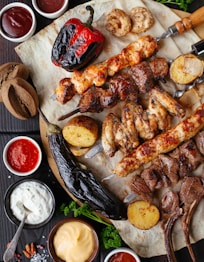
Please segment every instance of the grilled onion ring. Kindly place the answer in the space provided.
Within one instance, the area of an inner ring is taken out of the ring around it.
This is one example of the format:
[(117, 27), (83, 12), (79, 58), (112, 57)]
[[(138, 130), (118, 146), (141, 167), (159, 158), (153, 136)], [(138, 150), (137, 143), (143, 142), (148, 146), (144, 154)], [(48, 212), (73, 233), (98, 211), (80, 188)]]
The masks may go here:
[(106, 29), (114, 35), (114, 36), (119, 37), (125, 36), (125, 35), (131, 31), (131, 20), (130, 18), (123, 10), (119, 9), (114, 9), (107, 15), (106, 20)]

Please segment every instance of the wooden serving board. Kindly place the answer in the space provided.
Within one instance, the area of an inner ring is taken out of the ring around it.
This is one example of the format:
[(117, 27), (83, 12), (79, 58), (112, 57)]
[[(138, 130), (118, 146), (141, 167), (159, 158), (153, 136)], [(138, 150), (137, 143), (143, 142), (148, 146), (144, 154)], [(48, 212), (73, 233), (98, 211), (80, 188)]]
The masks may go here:
[[(73, 197), (69, 192), (64, 184), (64, 183), (58, 171), (57, 167), (53, 158), (50, 151), (46, 134), (46, 122), (45, 124), (41, 117), (40, 120), (40, 132), (43, 145), (45, 152), (47, 156), (48, 162), (52, 171), (54, 174), (56, 178), (64, 190), (73, 198)], [(204, 24), (202, 24), (200, 25), (193, 29), (201, 39), (204, 38)], [(173, 10), (174, 12), (182, 18), (190, 14), (187, 13), (182, 11), (177, 10)], [(75, 200), (77, 201), (76, 198)]]

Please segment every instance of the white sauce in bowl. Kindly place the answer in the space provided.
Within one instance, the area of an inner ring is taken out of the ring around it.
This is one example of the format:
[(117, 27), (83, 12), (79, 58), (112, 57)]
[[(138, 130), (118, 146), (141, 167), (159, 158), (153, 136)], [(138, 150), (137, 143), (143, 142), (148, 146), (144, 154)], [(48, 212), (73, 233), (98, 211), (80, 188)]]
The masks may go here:
[(29, 210), (31, 211), (27, 217), (26, 219), (26, 223), (35, 225), (44, 222), (50, 215), (52, 211), (53, 207), (53, 199), (51, 194), (45, 186), (35, 181), (27, 181), (20, 184), (15, 188), (11, 194), (10, 199), (10, 207), (12, 211), (14, 216), (19, 220), (21, 221), (23, 219), (24, 215), (24, 206)]

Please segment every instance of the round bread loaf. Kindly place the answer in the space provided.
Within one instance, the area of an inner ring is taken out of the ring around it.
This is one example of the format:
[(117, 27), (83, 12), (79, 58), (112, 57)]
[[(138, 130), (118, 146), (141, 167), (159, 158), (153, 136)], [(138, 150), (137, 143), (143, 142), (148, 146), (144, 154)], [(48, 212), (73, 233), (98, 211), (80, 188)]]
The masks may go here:
[(37, 114), (38, 110), (39, 102), (37, 93), (33, 86), (23, 79), (18, 77), (10, 80), (7, 80), (2, 86), (2, 100), (6, 107), (13, 116), (22, 120), (26, 120), (29, 118), (33, 117)]
[(2, 101), (1, 92), (2, 85), (8, 80), (18, 77), (22, 78), (26, 80), (28, 79), (29, 75), (29, 71), (27, 67), (24, 64), (16, 62), (9, 62), (0, 66), (0, 102)]

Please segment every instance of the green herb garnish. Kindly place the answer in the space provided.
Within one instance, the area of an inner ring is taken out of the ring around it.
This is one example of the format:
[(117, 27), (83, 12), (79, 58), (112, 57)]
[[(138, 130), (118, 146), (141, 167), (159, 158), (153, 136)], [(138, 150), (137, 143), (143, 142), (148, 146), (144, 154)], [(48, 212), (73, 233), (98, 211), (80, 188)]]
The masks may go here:
[(156, 2), (160, 2), (162, 4), (171, 4), (176, 5), (181, 9), (185, 11), (189, 10), (188, 9), (189, 3), (190, 5), (193, 1), (194, 3), (194, 0), (156, 0)]
[(105, 226), (102, 230), (100, 234), (100, 239), (104, 248), (106, 249), (113, 248), (117, 248), (122, 246), (122, 240), (117, 230), (114, 226), (110, 224), (105, 221), (93, 211), (89, 208), (87, 204), (83, 204), (82, 206), (78, 206), (76, 202), (72, 201), (68, 204), (63, 203), (60, 207), (60, 212), (63, 212), (66, 217), (70, 212), (73, 212), (74, 217), (78, 217), (78, 216), (82, 215), (92, 220), (102, 224)]

